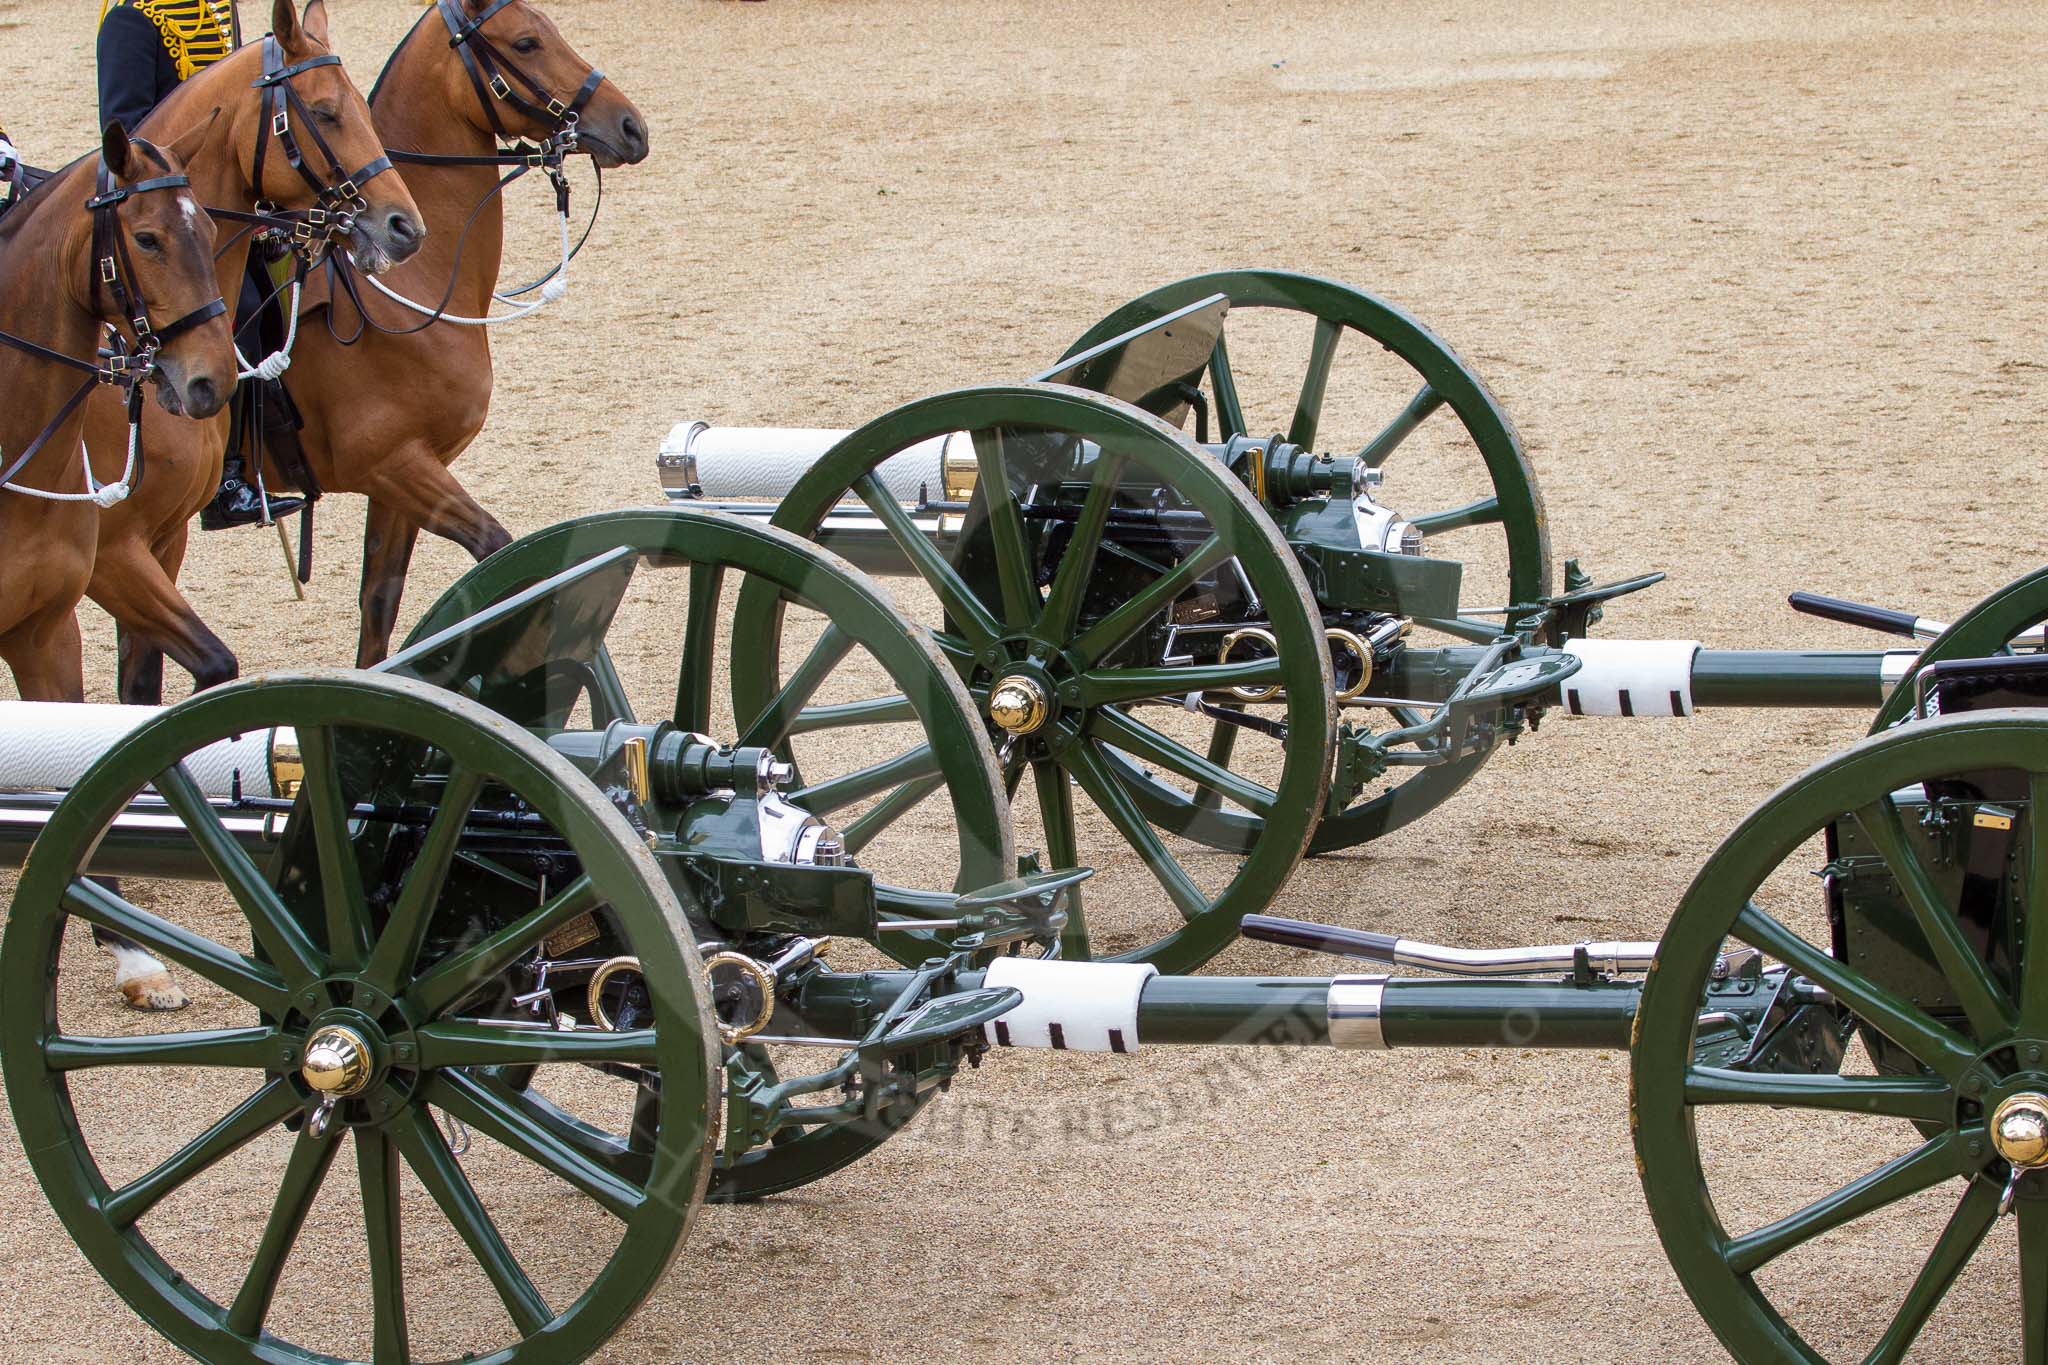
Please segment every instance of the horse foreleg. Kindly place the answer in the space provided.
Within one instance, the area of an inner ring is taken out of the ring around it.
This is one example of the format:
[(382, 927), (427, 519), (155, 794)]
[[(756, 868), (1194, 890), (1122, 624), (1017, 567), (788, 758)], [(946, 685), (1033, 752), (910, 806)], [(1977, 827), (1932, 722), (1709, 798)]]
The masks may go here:
[(80, 702), (84, 701), (81, 635), (74, 604), (34, 612), (0, 638), (0, 656), (12, 671), (20, 699), (28, 701)]
[(439, 458), (420, 445), (383, 461), (378, 468), (376, 479), (361, 490), (371, 498), (373, 510), (379, 503), (403, 516), (413, 526), (456, 543), (480, 561), (512, 541), (509, 532), (465, 490)]
[(162, 701), (162, 657), (167, 654), (192, 676), (196, 691), (229, 681), (239, 675), (239, 661), (230, 649), (200, 618), (175, 585), (174, 576), (182, 561), (186, 534), (182, 525), (155, 555), (134, 541), (103, 547), (95, 566), (90, 594), (120, 626), (120, 689), (123, 702), (154, 705)]
[(404, 580), (419, 531), (418, 525), (390, 506), (373, 499), (366, 515), (362, 577), (359, 596), (360, 620), (357, 668), (369, 668), (386, 658), (404, 588)]

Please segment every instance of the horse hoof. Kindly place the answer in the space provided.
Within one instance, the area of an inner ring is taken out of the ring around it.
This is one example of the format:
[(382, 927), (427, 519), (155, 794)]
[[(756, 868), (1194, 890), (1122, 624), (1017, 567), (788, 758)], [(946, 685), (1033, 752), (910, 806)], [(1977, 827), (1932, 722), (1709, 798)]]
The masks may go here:
[(132, 1009), (150, 1011), (173, 1011), (183, 1009), (190, 1001), (166, 971), (157, 972), (118, 983), (127, 1004)]

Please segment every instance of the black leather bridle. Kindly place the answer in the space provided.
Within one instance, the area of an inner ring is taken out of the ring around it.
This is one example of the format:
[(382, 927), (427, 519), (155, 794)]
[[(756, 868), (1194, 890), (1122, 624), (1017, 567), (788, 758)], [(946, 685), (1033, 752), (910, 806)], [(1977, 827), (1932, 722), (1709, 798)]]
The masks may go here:
[[(457, 155), (386, 148), (390, 161), (421, 166), (485, 166), (510, 168), (472, 209), (458, 238), (457, 262), (472, 226), (487, 204), (529, 171), (540, 169), (553, 184), (558, 214), (567, 218), (571, 186), (564, 169), (564, 158), (578, 150), (580, 116), (606, 78), (602, 70), (592, 66), (574, 94), (565, 101), (548, 90), (482, 32), (483, 25), (514, 0), (496, 0), (471, 19), (457, 0), (435, 0), (435, 8), (449, 34), (448, 45), (457, 53), (496, 139), (508, 145), (491, 154)], [(330, 259), (331, 275), (355, 305), (361, 325), (349, 337), (340, 336), (330, 310), (327, 327), (338, 342), (351, 345), (370, 329), (390, 335), (409, 335), (433, 325), (445, 310), (458, 274), (452, 270), (448, 286), (429, 316), (405, 328), (388, 328), (372, 320), (351, 270)], [(497, 107), (502, 103), (542, 124), (549, 131), (537, 142), (514, 137), (505, 126)], [(526, 285), (506, 293), (507, 298), (535, 290), (558, 272), (559, 266)], [(597, 217), (594, 204), (590, 221), (570, 257), (578, 253)], [(597, 173), (597, 201), (602, 197), (602, 171)]]
[[(0, 343), (42, 360), (82, 372), (87, 376), (23, 452), (0, 472), (0, 486), (11, 482), (100, 383), (124, 387), (130, 426), (140, 421), (143, 383), (157, 371), (157, 353), (177, 338), (228, 311), (219, 295), (163, 326), (154, 325), (133, 267), (127, 238), (119, 219), (119, 206), (129, 198), (142, 193), (190, 188), (185, 174), (169, 174), (118, 185), (102, 157), (96, 170), (95, 193), (84, 205), (92, 217), (92, 306), (99, 314), (102, 289), (106, 292), (120, 321), (109, 328), (109, 343), (95, 364), (1, 331)], [(131, 138), (131, 147), (162, 157), (151, 144)]]
[[(251, 211), (209, 208), (213, 217), (247, 223), (278, 234), (309, 263), (323, 240), (344, 241), (353, 230), (356, 216), (369, 209), (361, 188), (376, 176), (394, 168), (391, 155), (380, 155), (354, 171), (347, 171), (323, 136), (291, 81), (299, 74), (342, 61), (333, 53), (321, 54), (287, 66), (274, 34), (262, 39), (262, 75), (251, 85), (264, 91), (263, 112), (253, 159), (252, 181), (260, 195), (266, 158), (271, 143), (314, 192), (317, 203), (305, 209), (287, 210), (260, 198)], [(327, 164), (326, 176), (317, 173), (306, 157), (299, 139), (301, 129)]]

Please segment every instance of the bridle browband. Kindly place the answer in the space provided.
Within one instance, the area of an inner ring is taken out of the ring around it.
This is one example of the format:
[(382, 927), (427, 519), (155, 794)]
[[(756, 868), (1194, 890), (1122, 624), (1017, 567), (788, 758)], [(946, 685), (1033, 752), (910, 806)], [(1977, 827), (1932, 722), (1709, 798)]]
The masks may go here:
[[(190, 189), (189, 177), (182, 173), (166, 174), (118, 186), (102, 156), (95, 172), (95, 193), (83, 205), (91, 215), (93, 269), (90, 296), (94, 313), (101, 314), (100, 297), (104, 288), (121, 323), (109, 327), (109, 345), (98, 353), (101, 363), (95, 364), (1, 331), (0, 343), (36, 358), (82, 372), (87, 377), (25, 449), (0, 474), (0, 486), (11, 482), (100, 383), (123, 386), (131, 429), (140, 422), (143, 383), (157, 371), (157, 353), (180, 336), (227, 312), (226, 302), (218, 295), (162, 327), (152, 323), (119, 219), (119, 206), (132, 196), (155, 191)], [(154, 145), (133, 138), (130, 144), (162, 159)], [(123, 337), (119, 326), (127, 326), (130, 334)]]

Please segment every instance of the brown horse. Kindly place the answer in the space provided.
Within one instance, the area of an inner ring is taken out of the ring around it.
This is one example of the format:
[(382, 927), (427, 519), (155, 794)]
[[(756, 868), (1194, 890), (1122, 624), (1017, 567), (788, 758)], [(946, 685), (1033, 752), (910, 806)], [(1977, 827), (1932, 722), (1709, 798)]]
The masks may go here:
[[(215, 227), (184, 180), (183, 163), (197, 139), (159, 149), (111, 124), (99, 153), (62, 169), (0, 220), (0, 331), (73, 360), (70, 365), (8, 345), (0, 349), (0, 472), (15, 466), (0, 502), (0, 651), (24, 700), (83, 701), (81, 641), (75, 611), (92, 573), (101, 507), (89, 498), (79, 450), (86, 417), (75, 397), (97, 385), (92, 374), (104, 323), (112, 323), (139, 348), (152, 331), (162, 342), (154, 372), (157, 400), (167, 412), (206, 416), (221, 410), (237, 382), (231, 336), (213, 267)], [(26, 493), (29, 488), (74, 498), (55, 502)], [(103, 481), (117, 484), (123, 477), (118, 463)]]
[[(574, 51), (547, 17), (525, 0), (448, 0), (428, 9), (392, 56), (369, 99), (378, 131), (397, 159), (431, 230), (420, 253), (384, 277), (395, 291), (452, 315), (483, 316), (489, 309), (502, 258), (503, 214), (494, 190), (503, 164), (490, 164), (501, 138), (550, 139), (573, 125), (577, 145), (605, 168), (644, 161), (649, 141), (639, 110)], [(493, 383), (487, 330), (428, 319), (366, 289), (335, 290), (330, 269), (308, 279), (288, 386), (306, 421), (301, 441), (306, 462), (322, 492), (356, 492), (368, 497), (358, 663), (367, 666), (386, 655), (413, 546), (423, 526), (482, 558), (510, 541), (502, 525), (468, 495), (448, 470), (485, 422)], [(122, 650), (123, 700), (160, 701), (162, 649), (205, 685), (235, 675), (235, 659), (173, 590), (175, 604), (177, 629), (145, 632), (134, 615), (135, 647)], [(219, 446), (175, 506), (157, 506), (153, 522), (132, 532), (131, 551), (147, 548), (166, 587), (175, 578), (188, 521), (213, 494)], [(292, 488), (288, 474), (267, 457), (261, 467), (269, 490)]]
[[(330, 57), (327, 17), (323, 0), (312, 0), (302, 20), (291, 0), (273, 0), (272, 48), (253, 42), (181, 84), (142, 124), (150, 133), (199, 139), (188, 169), (201, 202), (214, 209), (247, 211), (260, 201), (305, 224), (312, 210), (326, 215), (325, 231), (308, 231), (305, 249), (318, 250), (335, 231), (358, 267), (378, 271), (415, 254), (427, 229), (399, 173), (360, 174), (379, 165), (385, 153), (366, 102), (339, 62)], [(225, 412), (202, 422), (150, 416), (143, 429), (149, 475), (135, 495), (103, 516), (89, 595), (115, 618), (121, 631), (121, 699), (147, 703), (161, 701), (161, 662), (166, 651), (203, 687), (228, 680), (239, 671), (235, 657), (197, 615), (175, 586), (191, 516), (218, 488), (230, 421)], [(116, 403), (92, 403), (87, 437), (98, 477), (110, 478), (125, 456), (125, 417)], [(239, 292), (252, 242), (245, 230), (231, 239), (216, 264), (220, 290), (231, 301)], [(291, 73), (264, 84), (266, 65)], [(346, 196), (333, 187), (353, 178), (357, 195)], [(281, 111), (284, 135), (272, 124)], [(252, 362), (259, 348), (244, 344)]]

